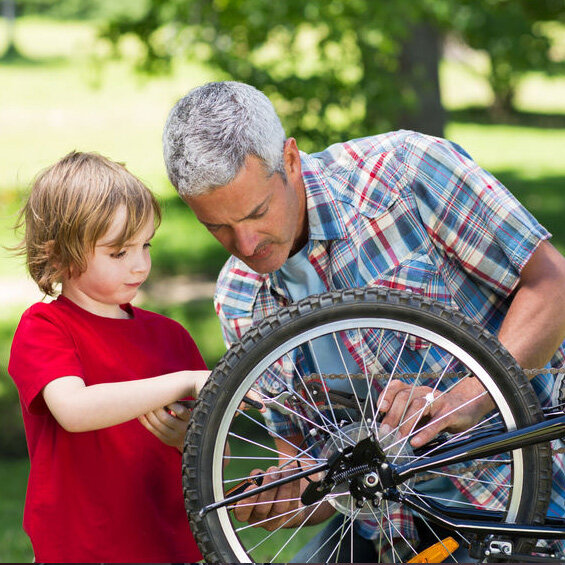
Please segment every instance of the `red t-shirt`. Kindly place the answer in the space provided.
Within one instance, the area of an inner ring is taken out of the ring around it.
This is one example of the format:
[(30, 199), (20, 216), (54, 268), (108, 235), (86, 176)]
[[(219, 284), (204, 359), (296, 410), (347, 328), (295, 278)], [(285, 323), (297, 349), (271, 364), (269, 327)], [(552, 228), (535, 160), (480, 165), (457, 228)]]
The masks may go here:
[(180, 324), (160, 315), (129, 306), (123, 307), (134, 316), (130, 319), (111, 319), (89, 313), (62, 296), (55, 301), (35, 304), (24, 313), (13, 340), (9, 369), (19, 391), (31, 465), (24, 516), (24, 530), (30, 535), (37, 562), (194, 562), (202, 558), (190, 531), (184, 506), (182, 486), (182, 458), (178, 450), (163, 443), (135, 420), (97, 431), (78, 433), (66, 432), (46, 408), (41, 391), (48, 382), (63, 376), (79, 376), (88, 384), (135, 380), (187, 369), (205, 369), (205, 364), (192, 338)]

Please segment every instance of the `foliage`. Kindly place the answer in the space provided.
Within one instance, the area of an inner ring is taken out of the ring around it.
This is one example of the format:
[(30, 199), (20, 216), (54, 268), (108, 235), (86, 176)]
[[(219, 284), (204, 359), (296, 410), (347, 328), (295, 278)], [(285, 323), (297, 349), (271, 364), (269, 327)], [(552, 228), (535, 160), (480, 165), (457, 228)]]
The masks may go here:
[[(248, 82), (263, 90), (274, 102), (288, 131), (314, 146), (389, 129), (399, 125), (405, 112), (417, 112), (422, 99), (422, 89), (434, 78), (422, 65), (405, 74), (402, 58), (406, 45), (417, 36), (417, 32), (423, 24), (437, 33), (455, 33), (474, 48), (487, 50), (491, 63), (490, 80), (497, 106), (506, 108), (511, 102), (517, 79), (526, 70), (545, 68), (549, 65), (550, 40), (542, 34), (537, 22), (557, 18), (562, 0), (542, 0), (534, 4), (526, 0), (400, 0), (393, 3), (368, 0), (288, 0), (274, 3), (270, 0), (151, 0), (141, 17), (125, 16), (111, 19), (103, 29), (104, 35), (116, 42), (127, 33), (137, 36), (147, 48), (141, 65), (148, 71), (165, 69), (173, 57), (180, 53), (203, 60), (221, 70), (227, 78)], [(428, 41), (420, 41), (415, 52), (431, 48)]]
[[(178, 51), (205, 60), (218, 68), (228, 77), (253, 84), (264, 91), (274, 101), (288, 131), (302, 139), (308, 139), (315, 146), (372, 131), (384, 130), (391, 127), (395, 116), (412, 103), (413, 95), (403, 87), (397, 74), (401, 41), (405, 37), (417, 11), (411, 0), (400, 0), (394, 4), (361, 0), (348, 1), (334, 0), (290, 0), (274, 3), (267, 0), (251, 0), (246, 2), (193, 0), (189, 2), (158, 0), (150, 3), (143, 19), (124, 18), (111, 21), (105, 29), (106, 36), (116, 40), (125, 33), (136, 34), (148, 48), (143, 64), (150, 70), (161, 69)], [(397, 10), (406, 14), (402, 19), (396, 17)]]
[(490, 61), (490, 71), (488, 79), (494, 95), (493, 109), (494, 114), (507, 115), (512, 109), (518, 81), (525, 72), (535, 70), (542, 70), (546, 72), (556, 72), (563, 69), (563, 62), (553, 61), (550, 56), (551, 44), (550, 38), (544, 34), (540, 23), (545, 21), (565, 19), (565, 2), (561, 0), (541, 0), (534, 2), (526, 0), (464, 0), (459, 3), (459, 8), (453, 12), (453, 28), (471, 48), (486, 50)]

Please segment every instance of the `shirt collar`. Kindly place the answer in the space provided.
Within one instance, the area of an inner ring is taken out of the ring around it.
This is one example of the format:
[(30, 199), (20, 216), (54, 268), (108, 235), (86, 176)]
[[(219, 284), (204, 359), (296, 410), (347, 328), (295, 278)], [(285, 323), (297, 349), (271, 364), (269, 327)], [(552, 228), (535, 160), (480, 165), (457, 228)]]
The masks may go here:
[(306, 193), (306, 202), (309, 226), (309, 240), (322, 240), (343, 239), (347, 237), (346, 225), (348, 221), (348, 212), (335, 198), (340, 192), (339, 187), (347, 182), (346, 176), (337, 174), (334, 168), (321, 167), (317, 160), (301, 151), (302, 176), (304, 181)]

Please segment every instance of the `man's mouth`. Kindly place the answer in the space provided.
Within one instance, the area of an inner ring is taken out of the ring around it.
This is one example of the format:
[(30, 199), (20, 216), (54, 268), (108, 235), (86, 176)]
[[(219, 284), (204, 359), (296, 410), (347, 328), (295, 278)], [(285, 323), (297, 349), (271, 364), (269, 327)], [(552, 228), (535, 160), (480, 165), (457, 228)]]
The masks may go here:
[(261, 259), (268, 255), (270, 251), (271, 247), (271, 243), (265, 243), (267, 244), (263, 244), (257, 249), (256, 249), (251, 257), (253, 259)]

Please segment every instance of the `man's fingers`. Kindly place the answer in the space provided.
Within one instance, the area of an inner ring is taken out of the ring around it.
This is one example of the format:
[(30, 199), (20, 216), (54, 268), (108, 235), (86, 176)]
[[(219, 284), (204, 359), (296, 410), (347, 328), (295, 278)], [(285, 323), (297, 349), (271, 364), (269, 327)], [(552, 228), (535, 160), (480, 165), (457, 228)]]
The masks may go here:
[[(248, 522), (252, 523), (256, 521), (254, 517), (257, 511), (257, 503), (260, 495), (254, 495), (240, 501), (235, 507), (234, 512), (236, 519), (243, 522)], [(263, 471), (258, 469), (256, 469), (251, 472), (251, 476), (263, 475), (263, 485), (273, 481), (269, 479), (269, 475)], [(258, 487), (254, 484), (252, 484), (243, 492), (248, 492)]]
[(395, 380), (390, 381), (388, 385), (381, 393), (377, 401), (377, 406), (380, 411), (385, 412), (389, 410), (393, 403), (395, 398), (399, 391), (407, 387), (405, 383), (397, 379), (393, 379)]

